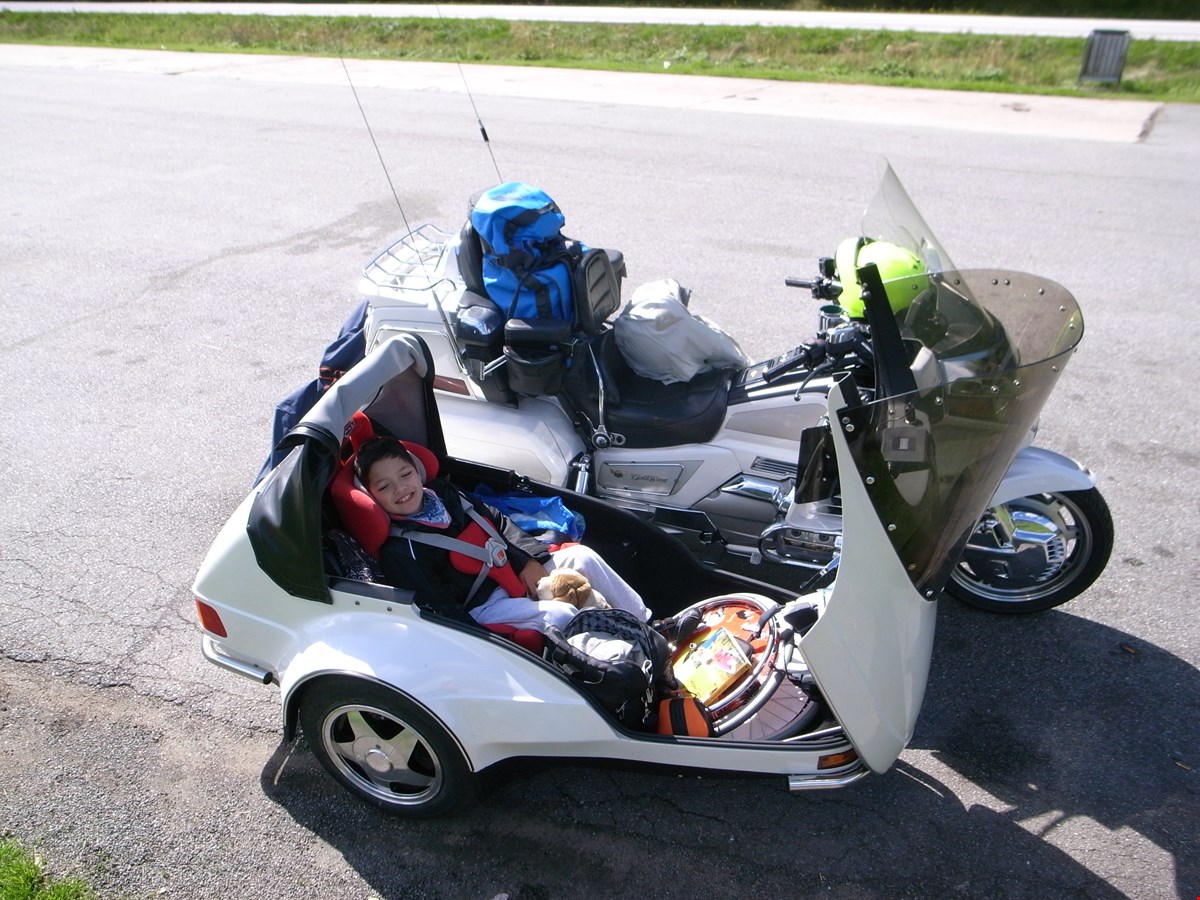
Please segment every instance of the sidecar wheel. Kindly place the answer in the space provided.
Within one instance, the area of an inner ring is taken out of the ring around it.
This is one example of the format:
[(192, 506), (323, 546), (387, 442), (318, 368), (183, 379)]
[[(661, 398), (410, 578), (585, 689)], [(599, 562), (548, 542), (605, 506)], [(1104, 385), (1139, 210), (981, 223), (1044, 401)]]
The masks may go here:
[[(1021, 498), (987, 511), (981, 519), (947, 585), (946, 592), (966, 604), (992, 612), (1015, 614), (1043, 611), (1069, 601), (1087, 589), (1104, 570), (1113, 548), (1114, 528), (1109, 508), (1097, 488), (1084, 491), (1041, 494)], [(997, 523), (1010, 514), (1014, 527), (1010, 535)]]
[(335, 779), (357, 796), (390, 813), (409, 818), (429, 818), (458, 811), (474, 800), (478, 782), (457, 742), (443, 726), (426, 711), (398, 693), (380, 685), (354, 679), (341, 679), (314, 685), (301, 700), (300, 723), (312, 751)]

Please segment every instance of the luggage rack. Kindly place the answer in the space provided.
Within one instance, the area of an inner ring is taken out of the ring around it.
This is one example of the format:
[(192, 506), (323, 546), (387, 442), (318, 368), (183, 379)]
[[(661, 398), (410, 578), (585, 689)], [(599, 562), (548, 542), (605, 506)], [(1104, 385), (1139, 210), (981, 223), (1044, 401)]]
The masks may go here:
[(454, 282), (443, 274), (440, 262), (453, 235), (431, 224), (423, 224), (412, 230), (389, 246), (363, 267), (361, 278), (373, 288), (364, 289), (362, 293), (385, 298), (393, 292), (434, 290), (436, 299), (441, 300), (436, 289), (440, 286), (455, 287)]

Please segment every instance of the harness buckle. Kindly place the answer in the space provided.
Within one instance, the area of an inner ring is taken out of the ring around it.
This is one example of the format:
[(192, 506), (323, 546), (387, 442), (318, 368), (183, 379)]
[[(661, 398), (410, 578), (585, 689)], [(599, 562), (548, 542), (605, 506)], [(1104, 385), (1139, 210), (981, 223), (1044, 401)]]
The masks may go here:
[(484, 549), (488, 555), (488, 565), (493, 568), (503, 568), (508, 562), (506, 548), (503, 542), (495, 538), (489, 538), (484, 545)]

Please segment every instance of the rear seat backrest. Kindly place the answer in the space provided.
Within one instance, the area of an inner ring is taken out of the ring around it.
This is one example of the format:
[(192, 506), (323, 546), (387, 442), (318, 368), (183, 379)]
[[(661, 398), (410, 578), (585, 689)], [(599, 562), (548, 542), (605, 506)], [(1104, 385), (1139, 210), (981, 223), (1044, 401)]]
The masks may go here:
[(460, 232), (456, 258), (459, 273), (467, 290), (484, 297), (488, 297), (482, 273), (483, 253), (479, 236), (468, 217)]

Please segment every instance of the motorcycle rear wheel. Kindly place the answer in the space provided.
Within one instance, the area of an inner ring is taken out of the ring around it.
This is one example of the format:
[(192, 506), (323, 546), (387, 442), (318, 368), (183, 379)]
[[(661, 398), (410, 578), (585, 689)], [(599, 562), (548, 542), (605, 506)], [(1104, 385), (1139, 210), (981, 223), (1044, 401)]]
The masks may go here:
[[(971, 606), (995, 613), (1019, 614), (1043, 611), (1070, 601), (1092, 585), (1107, 565), (1114, 542), (1114, 527), (1108, 505), (1096, 487), (1090, 490), (1040, 494), (1016, 499), (999, 508), (990, 509), (983, 515), (946, 587), (946, 593)], [(1015, 526), (1010, 535), (996, 525), (1008, 515)]]

